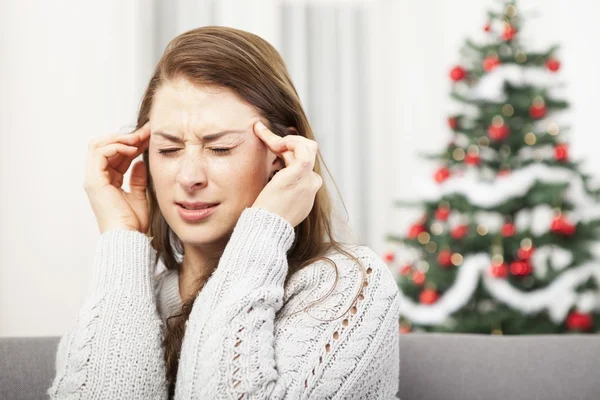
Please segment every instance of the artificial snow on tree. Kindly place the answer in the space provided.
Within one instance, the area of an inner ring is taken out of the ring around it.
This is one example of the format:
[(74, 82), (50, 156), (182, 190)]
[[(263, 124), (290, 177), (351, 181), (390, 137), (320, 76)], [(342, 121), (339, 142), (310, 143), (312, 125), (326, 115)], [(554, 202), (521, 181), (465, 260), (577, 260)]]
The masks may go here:
[(418, 203), (398, 202), (398, 206), (419, 206), (423, 212), (404, 235), (388, 234), (391, 250), (383, 255), (384, 260), (398, 271), (398, 283), (402, 297), (400, 331), (454, 332), (495, 334), (585, 333), (600, 332), (600, 261), (594, 252), (594, 245), (600, 243), (600, 190), (591, 187), (591, 176), (582, 172), (581, 163), (571, 159), (564, 135), (567, 130), (555, 117), (569, 105), (557, 96), (556, 74), (561, 65), (556, 53), (557, 45), (542, 53), (527, 50), (520, 36), (524, 21), (514, 2), (503, 0), (501, 12), (489, 12), (483, 29), (487, 39), (482, 45), (468, 39), (462, 51), (462, 61), (451, 69), (449, 76), (452, 82), (451, 96), (461, 109), (446, 118), (453, 140), (440, 154), (426, 156), (441, 164), (423, 189)]

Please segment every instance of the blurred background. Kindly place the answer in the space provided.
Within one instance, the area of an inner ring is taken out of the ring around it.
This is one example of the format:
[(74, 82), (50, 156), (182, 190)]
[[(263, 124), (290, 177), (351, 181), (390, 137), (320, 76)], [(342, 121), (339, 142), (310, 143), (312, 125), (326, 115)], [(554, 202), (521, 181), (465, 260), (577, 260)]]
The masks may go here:
[[(381, 255), (390, 250), (387, 234), (406, 232), (421, 213), (393, 206), (396, 199), (419, 199), (419, 182), (431, 179), (439, 164), (416, 157), (419, 152), (438, 152), (451, 140), (447, 117), (457, 109), (448, 96), (453, 84), (448, 72), (459, 62), (459, 51), (466, 37), (484, 40), (487, 11), (501, 2), (474, 0), (366, 0), (362, 1), (204, 0), (171, 1), (145, 0), (83, 2), (79, 1), (0, 1), (0, 262), (0, 336), (42, 336), (63, 334), (74, 319), (85, 297), (99, 231), (82, 185), (88, 141), (102, 135), (132, 130), (145, 85), (166, 44), (180, 33), (204, 25), (225, 25), (254, 32), (277, 47), (287, 64), (346, 209), (335, 195), (339, 218), (349, 224), (353, 235), (340, 231), (345, 239), (365, 244)], [(585, 170), (600, 174), (598, 112), (600, 87), (598, 51), (594, 43), (600, 34), (597, 18), (600, 6), (592, 0), (521, 0), (519, 11), (530, 19), (518, 35), (530, 48), (546, 48), (559, 43), (560, 71), (551, 78), (565, 83), (560, 95), (571, 104), (568, 112), (570, 157), (583, 159)]]

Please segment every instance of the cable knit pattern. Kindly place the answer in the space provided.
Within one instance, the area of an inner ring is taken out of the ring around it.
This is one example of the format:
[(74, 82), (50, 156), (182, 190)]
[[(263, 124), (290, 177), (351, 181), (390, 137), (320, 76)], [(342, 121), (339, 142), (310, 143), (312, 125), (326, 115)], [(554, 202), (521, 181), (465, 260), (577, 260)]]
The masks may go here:
[[(341, 252), (328, 255), (337, 265), (337, 271), (331, 263), (320, 260), (300, 270), (283, 286), (288, 269), (286, 254), (294, 242), (294, 229), (285, 219), (262, 209), (248, 208), (241, 215), (217, 268), (198, 295), (189, 318), (182, 346), (175, 396), (177, 400), (202, 399), (395, 399), (399, 382), (399, 353), (398, 340), (399, 294), (393, 275), (375, 253), (366, 246), (346, 248), (361, 260), (366, 270), (364, 278), (360, 266)], [(152, 280), (151, 263), (153, 257), (148, 238), (136, 232), (116, 230), (105, 233), (99, 242), (90, 294), (79, 315), (74, 328), (62, 337), (57, 352), (55, 380), (48, 392), (52, 398), (167, 399), (161, 335), (167, 317), (181, 310), (178, 271), (165, 270)]]

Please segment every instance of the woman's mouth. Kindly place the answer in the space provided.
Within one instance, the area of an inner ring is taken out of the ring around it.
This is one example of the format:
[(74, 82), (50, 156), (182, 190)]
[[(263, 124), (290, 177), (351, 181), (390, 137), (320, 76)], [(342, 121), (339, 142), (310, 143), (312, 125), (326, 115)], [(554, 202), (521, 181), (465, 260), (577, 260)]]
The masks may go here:
[(202, 220), (206, 218), (212, 214), (218, 206), (220, 204), (206, 205), (192, 205), (188, 204), (184, 206), (183, 204), (177, 204), (178, 212), (181, 218), (189, 222), (193, 222)]

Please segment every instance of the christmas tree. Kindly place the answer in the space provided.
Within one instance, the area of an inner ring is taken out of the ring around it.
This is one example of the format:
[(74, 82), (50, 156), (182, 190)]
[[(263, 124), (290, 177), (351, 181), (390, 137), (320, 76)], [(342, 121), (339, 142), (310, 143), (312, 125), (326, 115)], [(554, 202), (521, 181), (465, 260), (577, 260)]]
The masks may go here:
[(384, 255), (385, 262), (398, 271), (397, 278), (402, 297), (401, 332), (419, 331), (500, 334), (583, 333), (600, 332), (600, 263), (593, 251), (593, 245), (600, 240), (600, 215), (597, 211), (600, 190), (592, 188), (591, 176), (582, 172), (581, 162), (571, 160), (565, 134), (569, 130), (556, 118), (569, 107), (557, 94), (560, 63), (556, 45), (541, 53), (526, 49), (521, 36), (524, 20), (514, 1), (503, 0), (499, 12), (489, 11), (484, 28), (486, 38), (483, 44), (467, 39), (461, 53), (460, 63), (450, 70), (452, 104), (458, 105), (457, 112), (448, 116), (448, 130), (452, 139), (442, 153), (425, 156), (439, 163), (439, 167), (417, 204), (398, 200), (397, 207), (418, 206), (424, 212), (405, 235), (388, 234), (391, 250)]

